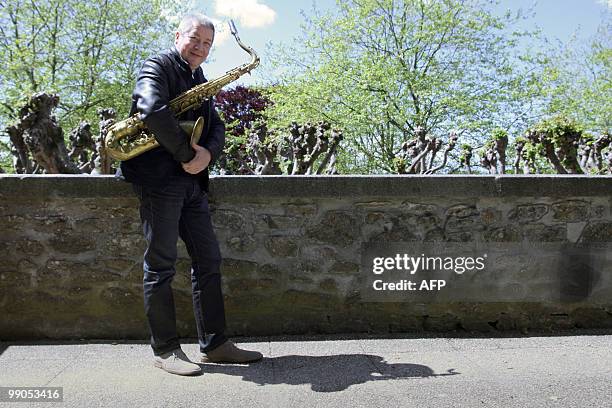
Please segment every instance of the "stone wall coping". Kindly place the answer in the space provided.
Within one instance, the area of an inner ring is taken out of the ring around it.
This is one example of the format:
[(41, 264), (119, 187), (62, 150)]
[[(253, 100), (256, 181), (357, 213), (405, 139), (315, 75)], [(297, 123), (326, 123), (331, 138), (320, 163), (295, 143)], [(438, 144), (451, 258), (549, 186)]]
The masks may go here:
[[(564, 175), (335, 175), (331, 176), (311, 175), (249, 176), (211, 176), (211, 196), (246, 196), (267, 198), (272, 197), (294, 197), (302, 199), (312, 197), (390, 197), (413, 196), (468, 197), (492, 197), (515, 196), (533, 197), (544, 196), (553, 197), (575, 196), (612, 196), (612, 176)], [(52, 197), (56, 196), (95, 197), (120, 197), (132, 194), (130, 185), (110, 175), (25, 175), (3, 174), (0, 177), (0, 199), (15, 197)]]

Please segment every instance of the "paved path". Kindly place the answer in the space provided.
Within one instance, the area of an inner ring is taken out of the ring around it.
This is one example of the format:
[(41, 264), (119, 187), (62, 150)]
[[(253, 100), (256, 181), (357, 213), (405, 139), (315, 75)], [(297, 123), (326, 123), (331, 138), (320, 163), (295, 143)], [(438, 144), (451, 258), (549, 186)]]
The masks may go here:
[[(0, 406), (20, 408), (28, 406), (47, 407), (241, 407), (386, 407), (612, 407), (612, 334), (546, 337), (490, 338), (423, 338), (306, 340), (293, 337), (282, 341), (262, 339), (252, 342), (239, 342), (243, 347), (261, 351), (265, 356), (264, 361), (251, 365), (203, 365), (204, 374), (196, 377), (184, 377), (168, 374), (153, 366), (149, 345), (141, 343), (86, 343), (66, 344), (0, 343), (0, 386), (63, 386), (65, 400), (61, 403), (0, 403)], [(188, 356), (196, 357), (198, 348), (193, 341), (182, 346)]]

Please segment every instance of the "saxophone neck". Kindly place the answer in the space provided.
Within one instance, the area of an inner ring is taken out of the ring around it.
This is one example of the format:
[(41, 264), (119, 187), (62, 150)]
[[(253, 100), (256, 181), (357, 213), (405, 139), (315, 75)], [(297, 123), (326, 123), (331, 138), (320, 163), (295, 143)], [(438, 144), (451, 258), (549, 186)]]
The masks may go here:
[(196, 86), (170, 101), (170, 107), (175, 114), (180, 114), (186, 111), (194, 108), (198, 106), (205, 100), (216, 95), (226, 85), (236, 80), (244, 74), (249, 73), (259, 65), (260, 59), (253, 49), (242, 42), (239, 37), (233, 21), (230, 19), (230, 29), (232, 34), (235, 38), (239, 46), (247, 52), (251, 57), (251, 61), (226, 72), (224, 75)]
[(248, 63), (238, 68), (243, 68), (245, 73), (249, 72), (257, 67), (260, 63), (260, 59), (253, 49), (242, 42), (239, 36), (233, 20), (230, 20), (229, 23), (231, 33), (234, 37), (239, 46), (244, 50), (251, 56), (251, 61)]

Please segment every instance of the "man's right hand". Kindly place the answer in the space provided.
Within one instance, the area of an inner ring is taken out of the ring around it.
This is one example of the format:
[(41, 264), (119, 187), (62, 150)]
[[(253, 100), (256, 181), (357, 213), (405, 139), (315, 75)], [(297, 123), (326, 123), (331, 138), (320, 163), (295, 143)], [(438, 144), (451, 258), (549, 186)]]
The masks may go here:
[(181, 163), (183, 168), (187, 173), (192, 174), (197, 174), (207, 168), (212, 158), (211, 153), (205, 148), (196, 144), (191, 144), (192, 148), (194, 149), (196, 154), (194, 158), (190, 161), (186, 163)]

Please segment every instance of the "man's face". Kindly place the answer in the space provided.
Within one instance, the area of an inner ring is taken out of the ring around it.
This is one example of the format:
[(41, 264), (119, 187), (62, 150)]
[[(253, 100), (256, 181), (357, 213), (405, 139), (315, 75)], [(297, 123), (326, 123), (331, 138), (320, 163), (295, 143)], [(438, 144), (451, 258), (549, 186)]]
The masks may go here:
[(175, 45), (181, 56), (184, 60), (188, 62), (193, 71), (197, 68), (206, 60), (213, 42), (213, 37), (214, 35), (212, 29), (199, 25), (194, 23), (190, 29), (183, 33), (177, 31), (175, 35)]

